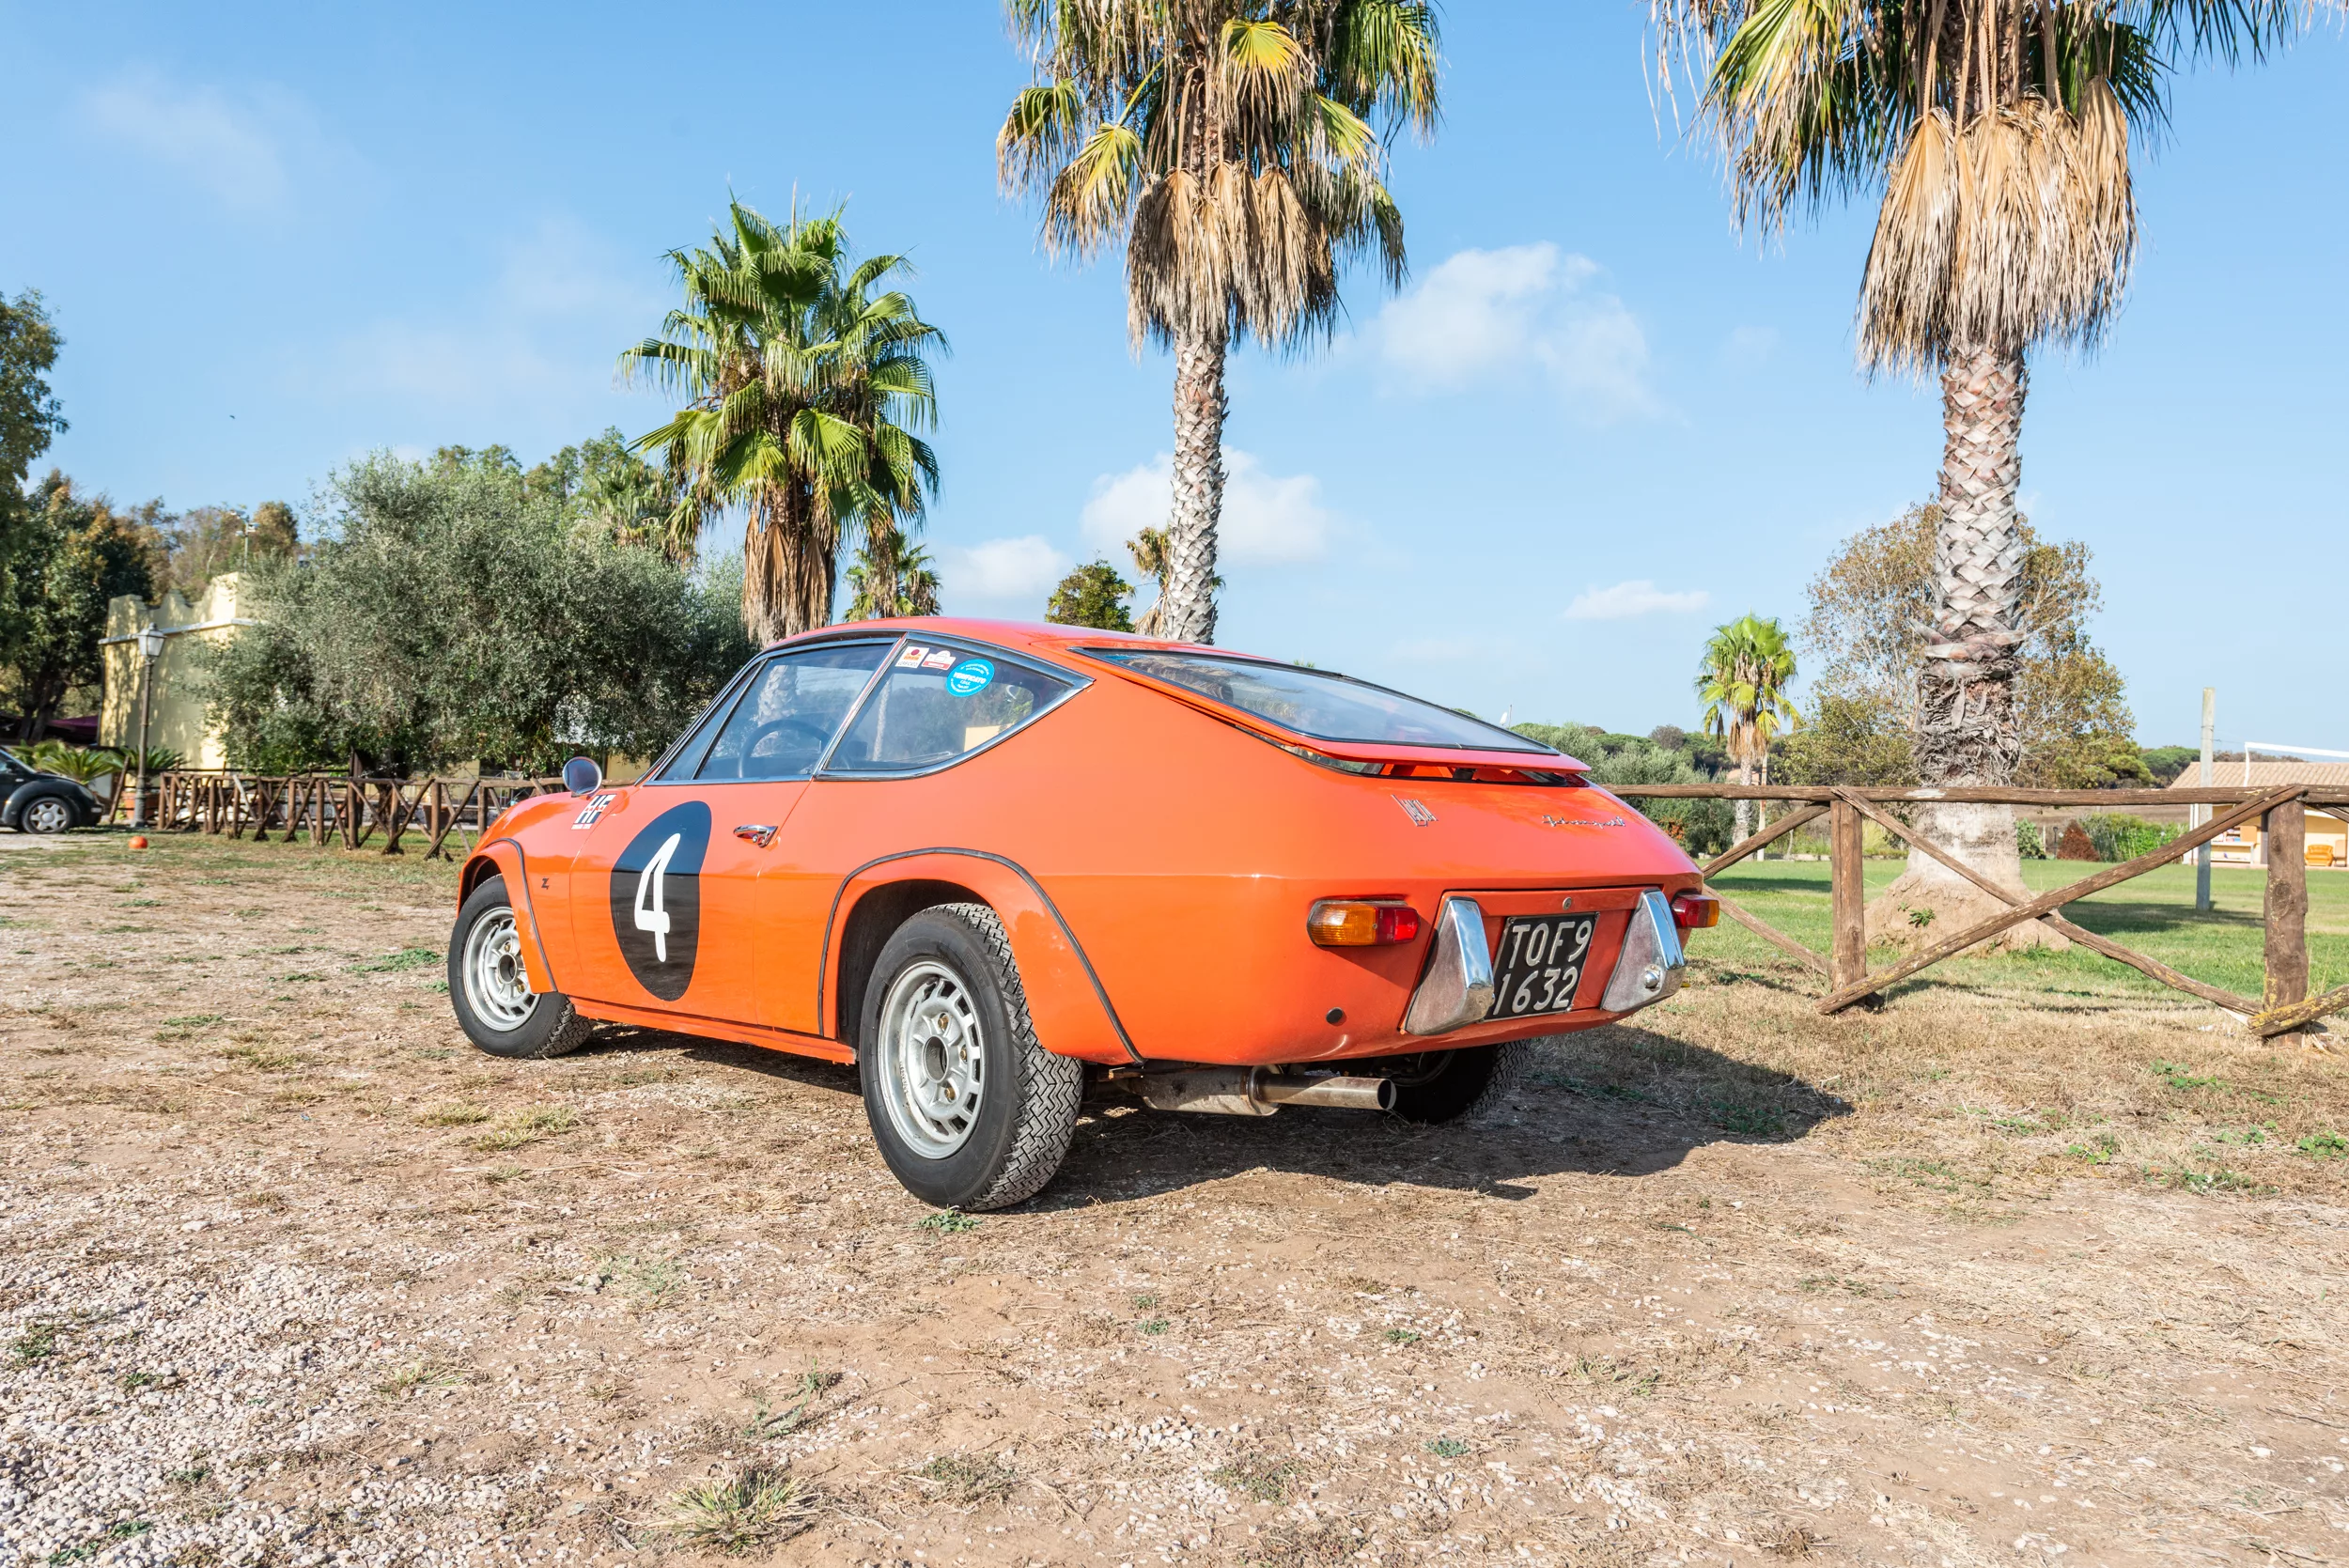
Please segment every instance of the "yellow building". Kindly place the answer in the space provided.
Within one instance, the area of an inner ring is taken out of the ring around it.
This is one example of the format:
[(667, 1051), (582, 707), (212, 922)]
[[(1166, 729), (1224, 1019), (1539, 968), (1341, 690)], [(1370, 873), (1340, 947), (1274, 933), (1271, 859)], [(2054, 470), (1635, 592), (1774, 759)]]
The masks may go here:
[[(2349, 786), (2349, 765), (2255, 760), (2214, 763), (2212, 784), (2218, 787), (2269, 787), (2285, 783)], [(2305, 815), (2306, 857), (2310, 867), (2349, 868), (2349, 807), (2310, 807)], [(2214, 864), (2263, 865), (2266, 862), (2260, 824), (2255, 818), (2228, 831), (2211, 841)], [(2198, 787), (2200, 763), (2191, 763), (2169, 787), (2174, 790)]]
[(215, 768), (226, 765), (222, 734), (209, 720), (205, 704), (194, 694), (194, 657), (198, 644), (224, 643), (254, 621), (238, 613), (239, 577), (231, 572), (212, 579), (198, 600), (193, 603), (175, 590), (151, 605), (134, 596), (117, 596), (109, 604), (106, 635), (101, 640), (105, 679), (98, 738), (101, 745), (128, 750), (139, 745), (141, 660), (135, 639), (142, 629), (151, 624), (164, 634), (164, 650), (153, 667), (147, 746), (179, 752), (187, 767)]

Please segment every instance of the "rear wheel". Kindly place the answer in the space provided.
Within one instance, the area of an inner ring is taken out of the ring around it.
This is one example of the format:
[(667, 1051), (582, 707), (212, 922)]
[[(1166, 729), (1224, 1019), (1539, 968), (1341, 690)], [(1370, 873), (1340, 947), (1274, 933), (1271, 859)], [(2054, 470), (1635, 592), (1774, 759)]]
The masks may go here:
[[(1436, 1125), (1478, 1117), (1497, 1108), (1520, 1081), (1532, 1060), (1532, 1042), (1515, 1042), (1390, 1059), (1381, 1065), (1397, 1085), (1392, 1113), (1405, 1121), (1425, 1125)], [(1371, 1071), (1367, 1063), (1358, 1070)]]
[(21, 811), (19, 821), (22, 831), (34, 834), (53, 834), (66, 832), (74, 826), (77, 814), (70, 801), (54, 795), (45, 795), (26, 803)]
[(533, 992), (522, 958), (522, 935), (501, 876), (492, 876), (482, 882), (463, 903), (451, 939), (447, 960), (449, 991), (459, 1024), (469, 1038), (485, 1052), (510, 1059), (543, 1059), (564, 1054), (584, 1043), (591, 1026), (560, 992)]
[(886, 943), (874, 968), (860, 1014), (859, 1062), (870, 1125), (886, 1164), (910, 1192), (936, 1206), (975, 1210), (1007, 1207), (1041, 1190), (1059, 1168), (1073, 1133), (1084, 1085), (1083, 1063), (1045, 1050), (1034, 1037), (1019, 976), (1000, 919), (984, 904), (949, 904), (925, 909), (903, 924)]

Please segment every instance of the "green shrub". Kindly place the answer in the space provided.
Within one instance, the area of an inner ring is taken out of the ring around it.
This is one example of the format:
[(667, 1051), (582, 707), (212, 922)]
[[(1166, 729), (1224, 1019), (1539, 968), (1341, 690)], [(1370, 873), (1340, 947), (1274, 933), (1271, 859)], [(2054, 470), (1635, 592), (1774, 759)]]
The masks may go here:
[(2181, 837), (2184, 831), (2176, 826), (2156, 824), (2130, 815), (2100, 814), (2082, 817), (2082, 825), (2095, 849), (2097, 860), (2110, 862), (2134, 860)]
[(2015, 823), (2019, 857), (2028, 860), (2044, 860), (2051, 858), (2042, 831), (2037, 824), (2019, 819)]

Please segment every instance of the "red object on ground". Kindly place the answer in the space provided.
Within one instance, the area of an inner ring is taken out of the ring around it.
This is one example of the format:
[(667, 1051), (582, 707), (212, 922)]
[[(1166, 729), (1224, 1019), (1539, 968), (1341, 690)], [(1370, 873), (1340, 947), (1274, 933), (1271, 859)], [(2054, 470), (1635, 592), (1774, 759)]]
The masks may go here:
[(149, 846), (148, 838), (143, 835), (134, 835), (129, 842), (129, 847), (135, 849), (145, 849)]

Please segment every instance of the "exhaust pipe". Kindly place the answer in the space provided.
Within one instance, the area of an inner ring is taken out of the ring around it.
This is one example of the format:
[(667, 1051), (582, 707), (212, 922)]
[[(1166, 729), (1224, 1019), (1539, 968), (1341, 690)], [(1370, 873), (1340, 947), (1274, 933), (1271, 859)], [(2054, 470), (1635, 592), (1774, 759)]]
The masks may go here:
[(1345, 1076), (1306, 1077), (1279, 1074), (1263, 1068), (1203, 1067), (1174, 1072), (1143, 1075), (1139, 1083), (1144, 1102), (1158, 1110), (1254, 1116), (1271, 1115), (1282, 1104), (1377, 1110), (1392, 1110), (1396, 1090), (1392, 1079)]

